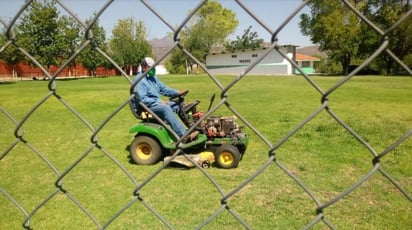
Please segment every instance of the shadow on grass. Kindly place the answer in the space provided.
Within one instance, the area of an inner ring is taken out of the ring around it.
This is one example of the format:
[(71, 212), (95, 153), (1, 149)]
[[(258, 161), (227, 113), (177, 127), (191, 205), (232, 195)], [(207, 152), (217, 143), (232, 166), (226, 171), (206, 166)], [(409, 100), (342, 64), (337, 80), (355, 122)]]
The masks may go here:
[(14, 84), (17, 82), (13, 81), (0, 81), (0, 85), (4, 85), (3, 84), (5, 85)]

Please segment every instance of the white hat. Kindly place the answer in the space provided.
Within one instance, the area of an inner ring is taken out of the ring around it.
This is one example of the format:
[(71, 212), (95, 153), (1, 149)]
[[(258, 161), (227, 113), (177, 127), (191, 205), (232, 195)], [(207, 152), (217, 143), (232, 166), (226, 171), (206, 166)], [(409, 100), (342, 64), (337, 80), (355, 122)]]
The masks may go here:
[(141, 64), (145, 66), (152, 67), (155, 62), (151, 57), (146, 57), (142, 60)]

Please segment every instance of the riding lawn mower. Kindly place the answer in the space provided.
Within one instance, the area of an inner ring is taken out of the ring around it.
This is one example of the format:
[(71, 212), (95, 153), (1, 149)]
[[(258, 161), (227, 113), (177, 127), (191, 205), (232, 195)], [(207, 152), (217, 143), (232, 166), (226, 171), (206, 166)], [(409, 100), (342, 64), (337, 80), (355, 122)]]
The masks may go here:
[[(171, 101), (177, 102), (180, 107), (179, 117), (187, 127), (191, 127), (203, 118), (203, 120), (198, 124), (195, 130), (199, 131), (197, 138), (180, 146), (187, 155), (191, 159), (202, 167), (210, 167), (213, 163), (221, 168), (228, 169), (237, 167), (245, 152), (249, 141), (249, 137), (236, 122), (234, 116), (212, 116), (204, 118), (205, 113), (197, 111), (197, 106), (201, 102), (197, 100), (188, 104), (185, 103), (185, 97), (189, 91), (186, 91), (178, 96), (170, 98)], [(130, 154), (133, 161), (138, 164), (145, 165), (155, 164), (162, 160), (168, 159), (178, 148), (176, 137), (169, 132), (151, 113), (147, 111), (133, 99), (129, 102), (132, 112), (141, 122), (130, 128), (129, 133), (134, 133), (135, 137), (130, 146)], [(183, 164), (187, 166), (193, 166), (186, 160)], [(184, 156), (177, 156), (172, 159), (183, 159)], [(213, 94), (209, 107), (210, 110), (214, 98)], [(181, 163), (181, 161), (173, 161), (176, 163)]]

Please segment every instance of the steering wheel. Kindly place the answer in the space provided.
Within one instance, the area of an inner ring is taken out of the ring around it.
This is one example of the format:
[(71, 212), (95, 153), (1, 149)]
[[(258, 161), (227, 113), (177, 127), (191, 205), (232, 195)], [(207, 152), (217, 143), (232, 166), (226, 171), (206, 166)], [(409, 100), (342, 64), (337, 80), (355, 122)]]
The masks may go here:
[(184, 90), (183, 92), (175, 96), (169, 98), (170, 100), (174, 100), (178, 98), (181, 99), (183, 99), (189, 92), (189, 90)]

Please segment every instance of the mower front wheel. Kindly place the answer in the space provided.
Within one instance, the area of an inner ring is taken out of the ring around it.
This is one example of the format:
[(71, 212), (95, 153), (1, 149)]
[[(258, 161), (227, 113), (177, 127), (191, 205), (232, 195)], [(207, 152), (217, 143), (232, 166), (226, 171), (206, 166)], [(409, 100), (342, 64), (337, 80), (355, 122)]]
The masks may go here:
[(133, 141), (130, 147), (130, 151), (131, 157), (135, 163), (143, 165), (150, 165), (159, 162), (162, 156), (162, 151), (161, 147), (158, 142), (154, 139), (150, 137), (146, 136), (137, 136)]
[(237, 147), (227, 144), (223, 144), (216, 149), (215, 154), (215, 161), (220, 168), (228, 169), (237, 167), (241, 157), (240, 153)]

